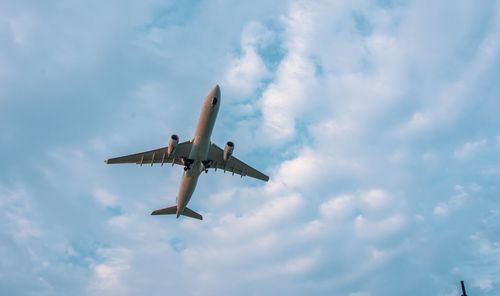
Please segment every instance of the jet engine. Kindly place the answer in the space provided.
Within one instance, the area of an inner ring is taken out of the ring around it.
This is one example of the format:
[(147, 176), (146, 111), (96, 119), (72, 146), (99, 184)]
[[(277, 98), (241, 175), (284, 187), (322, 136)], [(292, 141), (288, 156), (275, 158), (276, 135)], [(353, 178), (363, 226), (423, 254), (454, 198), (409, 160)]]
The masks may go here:
[(169, 138), (167, 153), (169, 157), (171, 154), (175, 149), (176, 148), (179, 141), (179, 139), (178, 135), (172, 134), (174, 135), (171, 135), (170, 140)]
[(224, 149), (223, 158), (224, 161), (228, 161), (230, 159), (234, 149), (234, 143), (230, 141), (228, 141)]

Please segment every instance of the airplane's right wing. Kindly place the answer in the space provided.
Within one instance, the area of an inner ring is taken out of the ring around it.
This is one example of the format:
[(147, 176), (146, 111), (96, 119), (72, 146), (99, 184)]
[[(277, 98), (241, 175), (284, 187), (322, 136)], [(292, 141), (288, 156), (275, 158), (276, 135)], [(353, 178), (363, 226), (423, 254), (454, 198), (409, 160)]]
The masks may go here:
[(105, 161), (108, 164), (112, 164), (133, 163), (143, 165), (141, 164), (166, 163), (174, 163), (179, 165), (183, 165), (182, 158), (187, 158), (191, 150), (192, 143), (190, 141), (186, 141), (177, 145), (171, 156), (167, 156), (167, 151), (168, 147), (164, 147), (157, 149), (138, 153), (114, 158), (109, 159)]
[(247, 176), (268, 182), (269, 178), (268, 176), (246, 164), (235, 157), (231, 156), (229, 160), (225, 161), (223, 159), (224, 150), (214, 144), (212, 144), (210, 148), (208, 157), (212, 162), (211, 167), (219, 169), (243, 176)]

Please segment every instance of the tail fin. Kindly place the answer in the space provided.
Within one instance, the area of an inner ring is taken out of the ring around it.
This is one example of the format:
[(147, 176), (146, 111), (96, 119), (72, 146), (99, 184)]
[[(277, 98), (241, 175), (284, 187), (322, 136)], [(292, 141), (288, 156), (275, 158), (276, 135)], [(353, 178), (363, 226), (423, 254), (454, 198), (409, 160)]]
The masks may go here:
[[(170, 207), (161, 209), (153, 211), (150, 215), (172, 215), (177, 213), (177, 206), (172, 206)], [(182, 215), (193, 218), (201, 220), (203, 220), (203, 216), (198, 213), (186, 207), (181, 214)]]

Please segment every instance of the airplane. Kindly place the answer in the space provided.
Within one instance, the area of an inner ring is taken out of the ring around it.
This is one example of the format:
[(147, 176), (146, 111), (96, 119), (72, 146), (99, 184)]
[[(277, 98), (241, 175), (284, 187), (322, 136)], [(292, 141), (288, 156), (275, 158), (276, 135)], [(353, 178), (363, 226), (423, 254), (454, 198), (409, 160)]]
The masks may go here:
[(242, 177), (247, 176), (268, 182), (269, 177), (263, 173), (255, 169), (241, 161), (232, 155), (235, 147), (234, 142), (228, 141), (223, 149), (212, 143), (210, 140), (221, 102), (221, 95), (219, 85), (215, 85), (208, 93), (203, 102), (194, 137), (189, 141), (179, 143), (179, 136), (175, 134), (171, 135), (168, 142), (168, 146), (152, 150), (119, 157), (107, 159), (104, 163), (113, 164), (134, 163), (138, 165), (160, 163), (162, 166), (167, 163), (175, 164), (184, 166), (184, 171), (178, 193), (176, 205), (169, 207), (153, 211), (150, 215), (171, 215), (175, 214), (177, 218), (181, 215), (201, 220), (203, 220), (203, 216), (187, 207), (187, 206), (195, 190), (200, 174), (203, 172), (207, 173), (209, 169), (227, 171)]

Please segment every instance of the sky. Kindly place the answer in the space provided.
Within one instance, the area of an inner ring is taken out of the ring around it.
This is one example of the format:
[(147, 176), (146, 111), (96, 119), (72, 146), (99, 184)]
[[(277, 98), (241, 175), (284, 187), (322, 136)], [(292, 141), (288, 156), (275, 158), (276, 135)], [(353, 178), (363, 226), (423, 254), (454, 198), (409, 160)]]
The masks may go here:
[[(459, 280), (465, 280), (469, 295), (500, 295), (500, 1), (407, 1), (403, 0), (315, 1), (177, 1), (155, 0), (24, 1), (0, 0), (0, 295), (289, 295), (337, 295), (360, 296), (393, 295), (459, 295)], [(178, 134), (182, 141), (192, 138), (202, 100), (215, 83), (221, 86), (222, 103), (211, 140), (221, 146), (228, 140), (236, 142), (234, 155), (271, 176), (268, 183), (214, 171), (201, 177), (189, 207), (205, 216), (203, 220), (149, 215), (152, 210), (174, 205), (183, 168), (166, 166), (104, 165), (104, 159), (165, 146), (171, 134)]]

